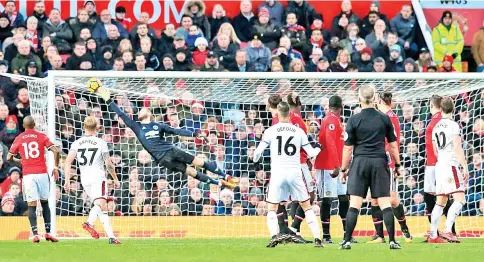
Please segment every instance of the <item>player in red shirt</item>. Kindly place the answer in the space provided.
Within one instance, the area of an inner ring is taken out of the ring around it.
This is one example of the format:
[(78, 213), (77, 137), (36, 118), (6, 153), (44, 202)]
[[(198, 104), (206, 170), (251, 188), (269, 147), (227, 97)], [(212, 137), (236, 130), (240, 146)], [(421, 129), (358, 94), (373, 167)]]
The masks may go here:
[[(47, 136), (34, 130), (35, 126), (35, 120), (30, 116), (26, 116), (23, 121), (24, 132), (18, 135), (14, 141), (7, 156), (7, 160), (21, 163), (23, 170), (23, 184), (24, 200), (28, 202), (29, 220), (34, 237), (32, 241), (39, 244), (40, 240), (38, 235), (36, 209), (39, 199), (42, 206), (42, 211), (46, 230), (45, 239), (52, 242), (58, 242), (58, 240), (50, 234), (51, 220), (51, 215), (48, 203), (50, 183), (49, 175), (47, 169), (45, 157), (45, 148), (54, 153), (55, 165), (53, 172), (54, 179), (57, 181), (59, 177), (58, 169), (60, 157), (57, 147), (51, 142)], [(20, 153), (21, 159), (13, 157)]]
[[(406, 242), (411, 243), (413, 239), (406, 223), (405, 212), (403, 206), (400, 202), (397, 190), (398, 188), (396, 178), (392, 180), (391, 187), (391, 204), (394, 215), (399, 223)], [(392, 92), (384, 92), (380, 93), (377, 106), (380, 111), (385, 114), (388, 115), (393, 125), (397, 139), (396, 141), (399, 149), (400, 145), (400, 122), (397, 115), (392, 110)], [(376, 232), (376, 234), (369, 243), (385, 243), (383, 232), (383, 215), (376, 199), (371, 199), (371, 204), (372, 216)], [(395, 169), (395, 164), (390, 157), (389, 146), (385, 139), (385, 149), (387, 153), (389, 167), (391, 170)]]
[[(330, 234), (330, 230), (331, 206), (333, 199), (338, 198), (339, 204), (339, 212), (343, 225), (344, 232), (346, 228), (346, 217), (349, 207), (349, 199), (347, 195), (346, 184), (342, 184), (338, 178), (341, 166), (342, 157), (342, 153), (344, 145), (344, 132), (341, 120), (341, 115), (343, 108), (343, 102), (341, 97), (334, 95), (329, 100), (329, 107), (321, 124), (319, 136), (319, 143), (321, 144), (322, 150), (316, 158), (315, 165), (317, 172), (317, 180), (319, 196), (322, 200), (320, 206), (320, 213), (323, 231), (323, 240), (327, 243), (333, 243)], [(358, 243), (353, 237), (350, 242), (354, 243)]]

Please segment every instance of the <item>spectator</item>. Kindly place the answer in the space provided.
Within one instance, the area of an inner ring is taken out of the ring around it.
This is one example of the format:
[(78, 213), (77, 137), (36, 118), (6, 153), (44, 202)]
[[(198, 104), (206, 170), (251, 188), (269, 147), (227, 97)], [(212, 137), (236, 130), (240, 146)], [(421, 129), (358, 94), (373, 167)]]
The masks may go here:
[(49, 19), (45, 22), (42, 35), (51, 37), (52, 41), (57, 47), (61, 54), (69, 53), (72, 49), (70, 44), (73, 40), (73, 33), (69, 25), (65, 21), (61, 19), (59, 10), (54, 8), (51, 11), (49, 15)]
[[(380, 14), (376, 11), (370, 11), (367, 16), (364, 17), (361, 23), (361, 28), (359, 36), (363, 38), (364, 38), (374, 31), (374, 27), (377, 20), (379, 20), (382, 14)], [(389, 24), (387, 25), (388, 29), (390, 27)], [(381, 19), (384, 21), (386, 20)]]
[(89, 58), (87, 59), (91, 60), (91, 58), (88, 53), (87, 55), (86, 52), (86, 46), (84, 42), (76, 42), (74, 46), (74, 51), (72, 55), (67, 59), (66, 64), (66, 70), (79, 70), (80, 66), (80, 65), (84, 59), (85, 58)]
[[(175, 60), (171, 54), (165, 54), (162, 59), (162, 64), (160, 68), (160, 71), (175, 71), (174, 64), (174, 60)], [(135, 63), (138, 64), (138, 61)], [(138, 71), (140, 71), (139, 69)]]
[(331, 30), (333, 36), (337, 36), (341, 39), (346, 38), (346, 27), (351, 23), (353, 23), (357, 25), (360, 23), (360, 19), (356, 14), (352, 12), (352, 8), (351, 1), (349, 0), (343, 0), (341, 6), (341, 12), (333, 18)]
[(372, 56), (372, 52), (371, 48), (367, 47), (366, 47), (360, 51), (361, 55), (360, 59), (359, 59), (355, 62), (359, 69), (359, 72), (372, 72), (374, 67), (373, 65)]
[[(210, 27), (210, 37), (213, 38), (216, 36), (220, 29), (221, 25), (225, 23), (229, 23), (230, 25), (230, 18), (226, 17), (226, 13), (222, 5), (218, 4), (217, 4), (213, 7), (212, 16), (207, 19), (209, 19)], [(208, 39), (211, 40), (213, 39)]]
[(213, 46), (213, 48), (217, 47), (217, 37), (220, 35), (224, 34), (229, 35), (230, 42), (235, 44), (240, 45), (241, 43), (240, 39), (238, 38), (236, 34), (233, 26), (229, 23), (225, 23), (223, 24), (222, 24), (217, 34), (214, 38), (212, 42)]
[(452, 18), (452, 13), (449, 11), (444, 11), (441, 19), (438, 25), (433, 29), (432, 34), (432, 38), (434, 45), (434, 58), (436, 63), (441, 66), (443, 62), (443, 58), (447, 55), (455, 56), (453, 65), (456, 71), (461, 72), (462, 70), (461, 58), (461, 54), (463, 50), (464, 44), (464, 39), (461, 31), (458, 24), (454, 24)]
[[(289, 57), (289, 61), (296, 58), (303, 60), (304, 59), (302, 53), (297, 50), (293, 49), (292, 46), (290, 38), (285, 35), (282, 35), (279, 41), (279, 48), (272, 51), (272, 53), (277, 55), (280, 56), (284, 53), (285, 57)], [(281, 58), (281, 62), (284, 62), (285, 58)], [(286, 50), (281, 50), (281, 47), (285, 49)]]
[(15, 0), (6, 0), (5, 3), (3, 14), (6, 14), (8, 17), (10, 21), (10, 25), (14, 28), (15, 28), (23, 24), (25, 20), (22, 14), (16, 11)]
[[(12, 29), (8, 15), (4, 13), (0, 13), (0, 47), (4, 42), (4, 40), (8, 38), (13, 36)], [(3, 50), (5, 50), (4, 47)]]
[(373, 61), (373, 72), (384, 73), (382, 72), (387, 72), (385, 60), (381, 57), (376, 57)]
[(414, 42), (417, 25), (416, 19), (412, 13), (412, 7), (408, 4), (404, 4), (402, 7), (401, 12), (394, 17), (390, 22), (391, 31), (396, 33), (403, 43), (404, 50), (407, 57), (414, 57), (418, 52), (418, 45)]
[(229, 71), (238, 72), (255, 72), (255, 68), (253, 64), (248, 62), (247, 59), (247, 52), (244, 50), (237, 50), (236, 52), (235, 59), (235, 63), (230, 64), (228, 68)]
[(42, 39), (42, 31), (38, 29), (38, 19), (33, 16), (32, 16), (27, 19), (27, 28), (26, 33), (25, 35), (26, 39), (30, 41), (31, 45), (34, 49), (35, 53), (41, 46), (40, 39)]
[(101, 49), (106, 46), (110, 46), (112, 50), (117, 50), (119, 47), (121, 39), (117, 28), (115, 25), (111, 24), (111, 25), (106, 26), (107, 30), (107, 38), (101, 41), (100, 45)]
[(337, 57), (339, 50), (340, 52), (341, 47), (339, 38), (337, 36), (333, 36), (332, 38), (331, 36), (330, 44), (325, 47), (323, 51), (323, 53), (329, 60), (331, 62), (335, 61)]
[(256, 18), (252, 12), (252, 4), (250, 0), (241, 0), (240, 5), (240, 12), (233, 20), (232, 24), (235, 31), (236, 35), (241, 42), (249, 42), (252, 38), (251, 31), (247, 29), (252, 27), (256, 19)]
[(211, 39), (211, 32), (210, 23), (208, 19), (205, 15), (206, 6), (202, 0), (190, 0), (192, 1), (188, 1), (185, 5), (184, 11), (184, 15), (186, 15), (192, 17), (193, 24), (198, 26), (203, 33), (203, 36), (207, 38), (207, 39)]
[[(152, 37), (156, 36), (156, 34), (155, 30), (151, 27), (149, 26), (150, 22), (150, 18), (148, 13), (146, 12), (142, 12), (139, 17), (138, 19), (138, 23), (133, 27), (129, 33), (130, 39), (136, 38), (135, 37), (137, 33), (137, 27), (139, 23), (143, 23), (148, 25), (148, 35), (152, 36)], [(169, 24), (165, 25), (168, 26)]]
[(194, 44), (196, 39), (200, 37), (203, 37), (203, 35), (201, 32), (201, 31), (197, 25), (193, 25), (189, 27), (189, 32), (186, 38), (186, 41), (188, 48), (193, 49), (195, 45)]
[(208, 43), (206, 39), (202, 37), (200, 37), (196, 39), (195, 44), (195, 49), (192, 53), (193, 60), (193, 64), (197, 66), (202, 66), (205, 62), (207, 58), (209, 51), (207, 48), (208, 47)]
[(350, 62), (350, 56), (347, 50), (340, 50), (336, 59), (336, 61), (332, 62), (332, 63), (330, 67), (331, 72), (347, 72), (347, 68)]
[(251, 31), (252, 35), (259, 33), (261, 36), (261, 40), (263, 44), (271, 50), (277, 47), (277, 42), (281, 35), (280, 28), (272, 23), (269, 19), (270, 15), (268, 9), (264, 8), (259, 10), (258, 19), (254, 21)]
[(340, 44), (342, 48), (347, 50), (350, 55), (357, 51), (356, 48), (356, 43), (359, 38), (358, 37), (359, 29), (357, 25), (352, 23), (347, 26), (348, 37), (340, 41)]
[(224, 68), (228, 68), (229, 66), (235, 62), (235, 54), (238, 48), (238, 45), (231, 43), (228, 35), (222, 34), (217, 37), (217, 45), (213, 48), (213, 52), (216, 53), (220, 63)]
[(96, 41), (101, 42), (108, 37), (108, 29), (110, 25), (114, 25), (118, 28), (119, 36), (122, 38), (128, 38), (129, 36), (128, 32), (126, 30), (121, 24), (114, 20), (112, 18), (109, 10), (106, 9), (101, 12), (100, 22), (95, 25), (92, 33), (93, 37)]
[(399, 46), (400, 54), (401, 55), (403, 59), (404, 54), (402, 51), (402, 46), (398, 43), (399, 41), (398, 36), (393, 32), (389, 32), (387, 35), (385, 44), (382, 43), (384, 42), (376, 41), (380, 43), (379, 44), (378, 46), (372, 46), (372, 50), (374, 54), (374, 56), (378, 57), (379, 56), (388, 59), (390, 56), (390, 48), (395, 45)]
[(70, 17), (67, 21), (67, 22), (71, 28), (74, 40), (74, 41), (78, 41), (81, 40), (81, 31), (84, 29), (88, 29), (91, 34), (94, 28), (94, 25), (90, 19), (89, 18), (88, 11), (82, 8), (78, 10), (78, 14), (77, 17)]
[(187, 58), (187, 52), (185, 49), (181, 48), (179, 49), (177, 49), (175, 55), (175, 60), (174, 67), (175, 71), (190, 71), (191, 64), (189, 60)]
[(114, 54), (113, 48), (109, 45), (107, 45), (101, 48), (101, 55), (103, 59), (102, 60), (98, 60), (96, 66), (96, 70), (99, 70), (108, 71), (113, 69), (114, 60), (113, 59), (113, 52)]
[(330, 41), (331, 36), (330, 32), (328, 30), (324, 29), (323, 17), (321, 14), (317, 13), (314, 15), (314, 19), (312, 24), (311, 25), (310, 29), (306, 29), (309, 30), (311, 33), (310, 32), (311, 36), (314, 30), (319, 30), (322, 36), (323, 41), (324, 41), (323, 45), (325, 45), (329, 44), (329, 39)]
[(216, 53), (212, 51), (210, 51), (207, 55), (207, 59), (203, 66), (202, 66), (200, 70), (203, 71), (219, 71), (219, 72), (224, 70), (224, 68), (223, 66), (219, 64), (219, 59)]
[[(182, 48), (188, 51), (190, 49), (186, 46), (185, 37), (181, 35), (175, 35), (173, 45), (172, 45), (169, 53), (173, 55), (177, 49)], [(191, 60), (191, 55), (190, 58)]]
[(100, 18), (97, 13), (96, 10), (95, 2), (92, 0), (86, 0), (84, 3), (84, 8), (88, 13), (90, 22), (95, 25), (99, 22), (100, 22)]
[[(137, 52), (135, 56), (135, 64), (136, 68), (135, 71), (143, 71), (147, 70), (146, 62), (147, 64), (146, 58), (144, 54), (140, 52)], [(165, 71), (161, 66), (160, 69), (161, 71)], [(172, 61), (173, 63), (173, 59), (171, 59)], [(164, 57), (163, 60), (164, 62)]]
[(269, 49), (262, 44), (260, 34), (256, 34), (253, 36), (253, 40), (249, 43), (249, 45), (246, 50), (247, 51), (248, 59), (249, 63), (253, 63), (255, 68), (256, 73), (257, 72), (264, 72), (268, 70), (271, 56), (271, 53)]
[(418, 70), (418, 66), (416, 65), (415, 60), (411, 58), (406, 58), (404, 62), (404, 71), (407, 72), (419, 72)]
[(158, 51), (162, 54), (169, 52), (170, 49), (171, 51), (171, 46), (173, 46), (173, 44), (175, 33), (175, 26), (172, 24), (167, 24), (161, 35), (161, 37), (158, 42), (158, 48), (157, 46)]
[(3, 53), (5, 54), (4, 59), (10, 63), (11, 63), (18, 53), (18, 43), (19, 43), (26, 38), (25, 37), (23, 34), (14, 34), (12, 38), (13, 42), (13, 43), (7, 46), (3, 45), (4, 51)]
[(150, 68), (156, 71), (160, 68), (160, 61), (158, 52), (154, 49), (151, 38), (147, 37), (145, 37), (141, 39), (140, 44), (140, 50), (139, 50), (145, 57), (146, 63), (146, 67)]
[(18, 127), (18, 121), (16, 116), (15, 115), (11, 115), (7, 117), (5, 121), (5, 125), (6, 125), (4, 129), (0, 131), (0, 140), (3, 144), (9, 148), (10, 148), (17, 135), (20, 133)]
[(284, 8), (282, 4), (276, 0), (265, 0), (265, 2), (260, 4), (258, 8), (259, 15), (263, 8), (267, 9), (267, 10), (270, 15), (270, 23), (275, 26), (280, 27), (282, 26), (282, 20), (284, 12)]
[(180, 24), (180, 26), (176, 31), (175, 35), (178, 36), (183, 36), (186, 42), (186, 40), (189, 32), (189, 28), (193, 25), (193, 19), (192, 17), (187, 15), (183, 15)]
[[(307, 30), (306, 33), (307, 33), (306, 38), (309, 38), (309, 29), (314, 20), (315, 15), (316, 17), (316, 12), (314, 7), (306, 0), (297, 0), (293, 1), (289, 1), (288, 5), (287, 5), (285, 14), (288, 14), (293, 13), (297, 17), (297, 21), (293, 24), (297, 24), (303, 27)], [(287, 18), (283, 18), (287, 23)]]
[[(30, 60), (34, 60), (36, 63), (38, 68), (42, 68), (42, 64), (40, 58), (36, 55), (31, 52), (31, 47), (29, 41), (25, 40), (21, 40), (18, 44), (18, 53), (12, 61), (11, 66), (12, 73), (16, 71), (20, 73), (24, 71), (26, 65)], [(38, 76), (40, 77), (43, 75), (42, 72), (38, 72)]]
[(219, 215), (231, 215), (232, 213), (232, 204), (234, 200), (234, 192), (228, 189), (223, 189), (220, 193), (220, 199), (217, 203), (216, 206), (216, 211), (215, 213)]
[(115, 10), (115, 21), (116, 21), (122, 25), (129, 33), (131, 29), (132, 18), (126, 17), (126, 8), (123, 6), (117, 6)]
[(190, 216), (199, 215), (202, 213), (203, 205), (203, 201), (202, 194), (199, 188), (193, 188), (191, 189), (190, 189), (188, 201), (182, 201), (181, 203), (181, 207), (182, 215), (186, 215)]
[(86, 54), (91, 57), (92, 61), (97, 61), (99, 56), (98, 53), (98, 45), (95, 39), (94, 38), (90, 38), (85, 42), (86, 44), (86, 49), (87, 47)]
[(298, 59), (293, 59), (290, 64), (289, 67), (289, 72), (305, 72), (304, 64), (303, 64), (302, 60)]
[(484, 72), (484, 20), (483, 18), (482, 26), (479, 31), (477, 31), (474, 35), (472, 45), (472, 54), (475, 61), (477, 65), (477, 72)]
[(3, 216), (17, 216), (20, 215), (14, 212), (15, 208), (15, 202), (14, 198), (10, 197), (6, 197), (2, 199), (1, 200), (1, 204), (0, 217)]
[(45, 13), (45, 4), (43, 0), (38, 0), (35, 2), (34, 9), (34, 10), (31, 17), (35, 17), (36, 18), (38, 22), (37, 26), (37, 30), (42, 31), (44, 23), (48, 20), (48, 17)]
[(440, 72), (457, 72), (454, 66), (454, 57), (450, 55), (445, 55), (447, 56), (444, 56), (442, 65), (440, 68)]
[(281, 28), (281, 34), (286, 36), (290, 39), (292, 47), (302, 53), (305, 58), (309, 56), (307, 47), (306, 42), (306, 29), (302, 26), (296, 24), (298, 20), (295, 13), (287, 13), (286, 18), (286, 25)]
[(427, 72), (428, 67), (429, 67), (435, 64), (433, 62), (429, 51), (426, 47), (422, 47), (424, 48), (421, 48), (419, 54), (419, 58), (417, 62), (416, 62), (418, 66), (419, 70), (419, 72)]
[(314, 50), (315, 49), (323, 49), (325, 46), (325, 41), (322, 34), (321, 30), (317, 29), (313, 29), (315, 30), (312, 30), (311, 36), (308, 41), (307, 46), (308, 44), (307, 50), (312, 53)]
[(305, 71), (310, 72), (317, 72), (317, 64), (319, 63), (319, 59), (323, 56), (323, 50), (322, 52), (321, 48), (313, 48), (312, 51), (310, 58), (311, 58), (307, 64), (305, 70)]
[(241, 203), (235, 202), (232, 206), (232, 210), (231, 215), (235, 217), (244, 216), (244, 211), (243, 207)]
[(360, 61), (361, 52), (363, 49), (367, 47), (366, 44), (365, 40), (361, 38), (359, 38), (356, 40), (355, 47), (355, 53), (354, 51), (351, 55), (351, 62), (352, 60), (355, 64), (359, 59)]
[(386, 64), (388, 72), (404, 72), (403, 65), (403, 59), (401, 55), (401, 48), (399, 45), (395, 44), (390, 47), (390, 56)]

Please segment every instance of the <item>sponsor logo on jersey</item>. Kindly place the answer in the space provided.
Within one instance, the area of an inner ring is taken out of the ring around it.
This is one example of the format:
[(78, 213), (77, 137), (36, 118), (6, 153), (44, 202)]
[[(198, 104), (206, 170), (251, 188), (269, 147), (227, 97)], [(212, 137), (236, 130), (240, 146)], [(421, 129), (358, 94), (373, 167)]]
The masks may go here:
[(150, 131), (145, 133), (145, 138), (149, 139), (152, 138), (158, 138), (159, 136), (159, 131), (152, 130)]

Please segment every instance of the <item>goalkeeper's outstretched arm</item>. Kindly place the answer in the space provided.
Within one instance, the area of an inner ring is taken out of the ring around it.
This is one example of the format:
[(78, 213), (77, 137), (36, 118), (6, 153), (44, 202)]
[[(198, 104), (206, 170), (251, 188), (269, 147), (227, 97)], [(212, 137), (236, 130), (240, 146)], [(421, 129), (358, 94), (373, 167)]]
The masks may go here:
[(122, 110), (119, 107), (111, 98), (111, 96), (110, 92), (107, 88), (103, 87), (99, 87), (97, 93), (97, 95), (103, 99), (108, 105), (108, 107), (109, 111), (114, 112), (125, 122), (126, 126), (130, 127), (137, 135), (140, 128), (140, 126), (137, 122), (133, 120)]
[(189, 137), (193, 137), (197, 136), (197, 132), (193, 132), (189, 130), (184, 129), (174, 128), (168, 125), (162, 123), (158, 123), (162, 131), (168, 134), (172, 134), (180, 136)]

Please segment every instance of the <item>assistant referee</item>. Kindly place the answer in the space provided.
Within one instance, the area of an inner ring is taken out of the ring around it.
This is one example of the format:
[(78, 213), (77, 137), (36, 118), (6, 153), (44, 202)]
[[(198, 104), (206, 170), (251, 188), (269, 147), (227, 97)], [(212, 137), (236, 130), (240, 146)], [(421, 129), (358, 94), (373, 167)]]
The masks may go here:
[[(349, 118), (344, 135), (345, 145), (343, 150), (342, 169), (343, 174), (341, 177), (342, 182), (348, 182), (347, 192), (350, 197), (350, 207), (346, 219), (346, 229), (345, 238), (341, 245), (340, 249), (351, 249), (351, 242), (352, 235), (357, 223), (358, 216), (363, 200), (366, 197), (369, 187), (371, 191), (371, 197), (377, 200), (383, 214), (383, 218), (388, 234), (390, 242), (390, 249), (401, 249), (400, 245), (395, 241), (394, 217), (390, 202), (391, 173), (388, 167), (388, 160), (385, 149), (385, 137), (389, 144), (390, 154), (395, 164), (396, 176), (401, 174), (400, 162), (395, 132), (390, 118), (386, 115), (374, 108), (375, 89), (372, 85), (362, 86), (359, 90), (359, 99), (362, 110), (359, 114), (354, 115)], [(348, 174), (348, 168), (351, 158), (353, 152), (353, 160)]]

